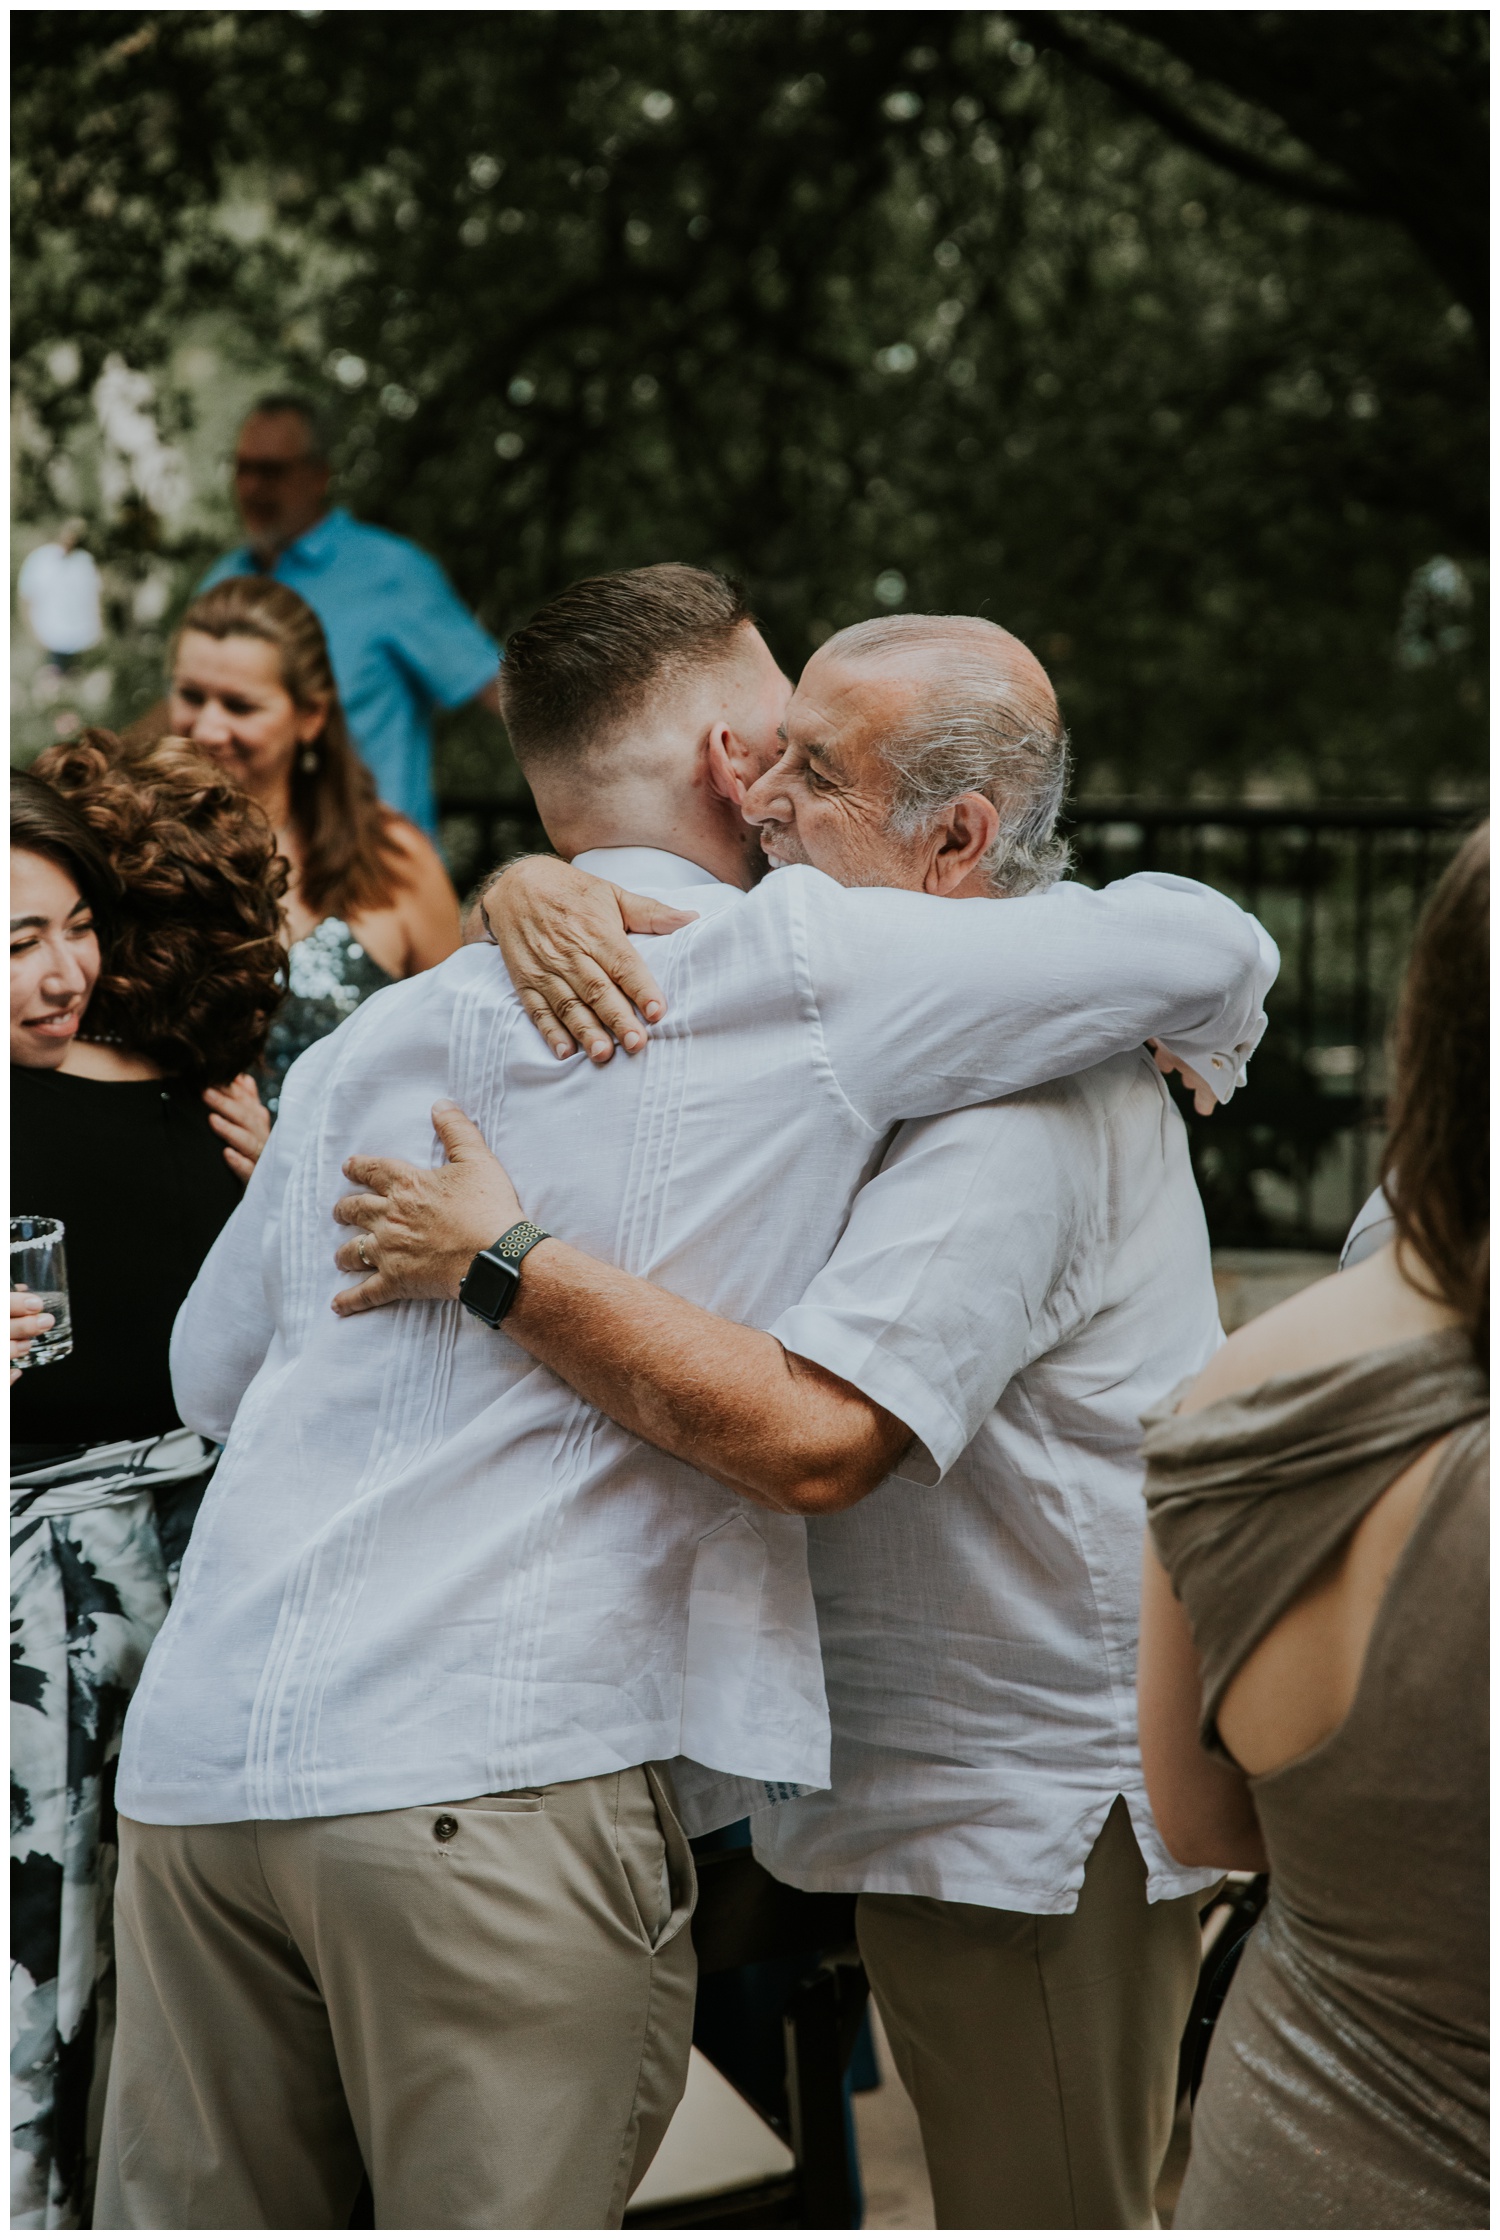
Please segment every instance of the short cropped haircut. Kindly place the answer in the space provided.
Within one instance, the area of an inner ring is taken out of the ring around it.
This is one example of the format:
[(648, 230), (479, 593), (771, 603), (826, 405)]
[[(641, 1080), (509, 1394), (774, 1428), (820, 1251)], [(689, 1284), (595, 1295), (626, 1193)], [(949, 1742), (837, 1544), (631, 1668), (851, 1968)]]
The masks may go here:
[(308, 456), (320, 463), (326, 463), (329, 457), (330, 443), (326, 416), (320, 405), (299, 392), (269, 392), (256, 398), (244, 417), (292, 415), (301, 419), (307, 430)]
[(979, 793), (1000, 811), (999, 830), (982, 864), (992, 893), (1013, 897), (1054, 883), (1068, 868), (1069, 848), (1056, 830), (1068, 779), (1068, 738), (1053, 700), (1042, 704), (1007, 677), (1002, 660), (986, 658), (982, 642), (989, 626), (967, 617), (907, 615), (874, 619), (839, 632), (823, 649), (845, 661), (941, 649), (944, 661), (901, 728), (883, 738), (879, 749), (894, 779), (890, 828), (902, 838), (914, 838), (964, 793)]
[(502, 711), (521, 767), (585, 758), (607, 742), (657, 694), (673, 689), (682, 678), (725, 659), (741, 626), (754, 621), (741, 586), (717, 573), (681, 564), (668, 563), (580, 579), (551, 600), (508, 639), (499, 680)]

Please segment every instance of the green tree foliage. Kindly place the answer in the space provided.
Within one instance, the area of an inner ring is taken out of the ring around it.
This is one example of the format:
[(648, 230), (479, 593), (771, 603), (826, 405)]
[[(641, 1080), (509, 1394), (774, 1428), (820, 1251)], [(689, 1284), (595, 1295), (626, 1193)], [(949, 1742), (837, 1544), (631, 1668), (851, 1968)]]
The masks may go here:
[[(1457, 213), (1477, 129), (1472, 20), (1447, 15), (1014, 17), (972, 12), (262, 12), (36, 13), (14, 19), (15, 279), (31, 515), (57, 510), (47, 479), (108, 358), (160, 370), (188, 321), (219, 313), (257, 364), (336, 400), (342, 492), (357, 511), (420, 539), (500, 633), (575, 574), (677, 556), (741, 573), (791, 667), (831, 629), (886, 606), (985, 612), (1021, 633), (1050, 665), (1072, 725), (1085, 791), (1409, 793), (1480, 784), (1483, 404), (1468, 208)], [(141, 502), (114, 506), (100, 530), (127, 562), (161, 532)], [(1310, 99), (1326, 47), (1343, 93)], [(182, 545), (182, 590), (203, 551)]]
[(1488, 18), (1479, 10), (1255, 12), (1219, 9), (1022, 16), (1041, 42), (1068, 56), (1186, 143), (1242, 177), (1302, 201), (1400, 224), (1477, 319), (1488, 310)]

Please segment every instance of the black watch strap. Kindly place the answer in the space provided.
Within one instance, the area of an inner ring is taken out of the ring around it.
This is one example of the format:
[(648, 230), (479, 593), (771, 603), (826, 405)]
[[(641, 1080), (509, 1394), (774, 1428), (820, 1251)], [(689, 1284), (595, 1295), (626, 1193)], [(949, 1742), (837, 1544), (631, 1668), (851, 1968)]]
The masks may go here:
[(489, 1250), (494, 1255), (518, 1265), (526, 1253), (549, 1234), (528, 1220), (522, 1219), (513, 1225)]
[(549, 1234), (525, 1219), (514, 1224), (491, 1246), (474, 1257), (460, 1287), (459, 1298), (466, 1309), (491, 1327), (499, 1327), (514, 1301), (520, 1278), (520, 1264), (526, 1254)]

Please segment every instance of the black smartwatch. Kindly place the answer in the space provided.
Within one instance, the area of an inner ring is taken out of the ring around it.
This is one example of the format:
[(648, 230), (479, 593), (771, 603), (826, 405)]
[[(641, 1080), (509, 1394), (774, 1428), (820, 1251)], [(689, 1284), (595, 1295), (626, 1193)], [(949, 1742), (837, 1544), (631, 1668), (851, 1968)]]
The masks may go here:
[(520, 1282), (520, 1263), (530, 1250), (549, 1234), (524, 1219), (511, 1226), (492, 1246), (475, 1255), (460, 1286), (459, 1301), (472, 1314), (492, 1328), (498, 1328), (513, 1303)]

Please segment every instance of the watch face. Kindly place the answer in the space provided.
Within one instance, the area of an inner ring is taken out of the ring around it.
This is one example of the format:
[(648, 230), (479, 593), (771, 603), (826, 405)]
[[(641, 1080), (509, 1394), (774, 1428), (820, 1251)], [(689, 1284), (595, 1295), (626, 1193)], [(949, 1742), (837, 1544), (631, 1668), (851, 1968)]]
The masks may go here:
[(471, 1264), (460, 1289), (460, 1302), (471, 1312), (492, 1325), (498, 1323), (513, 1300), (520, 1274), (515, 1267), (485, 1252), (478, 1255)]

